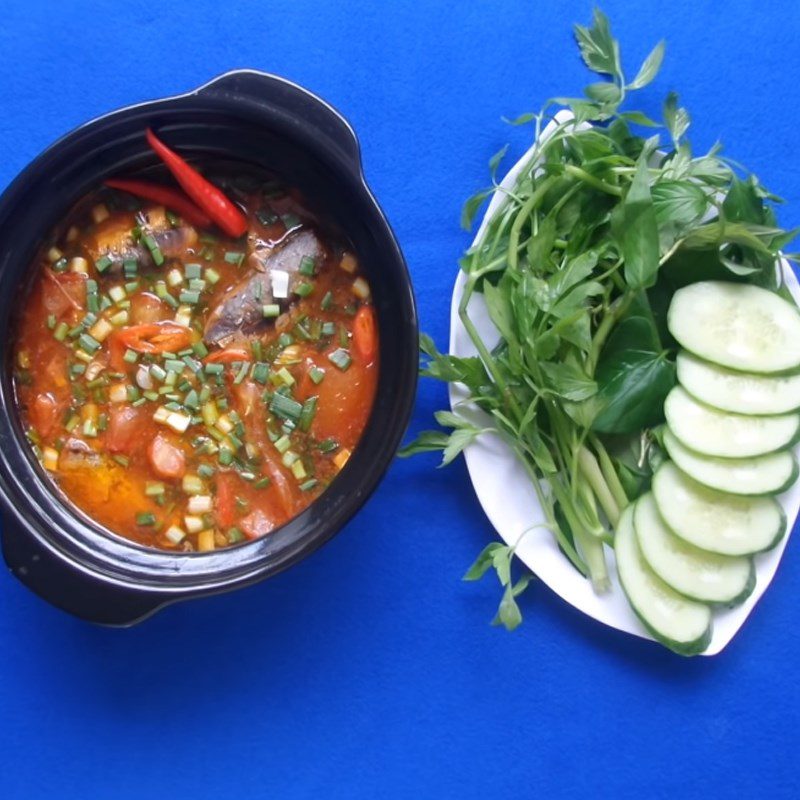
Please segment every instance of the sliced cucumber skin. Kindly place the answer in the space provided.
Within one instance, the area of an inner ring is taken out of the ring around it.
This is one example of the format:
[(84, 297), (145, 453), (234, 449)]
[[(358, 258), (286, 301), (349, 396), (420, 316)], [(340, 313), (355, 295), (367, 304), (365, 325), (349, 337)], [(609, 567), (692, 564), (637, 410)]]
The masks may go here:
[[(707, 605), (686, 599), (673, 590), (652, 572), (642, 557), (636, 538), (633, 525), (634, 504), (627, 507), (623, 512), (618, 525), (615, 537), (615, 546), (620, 583), (633, 610), (639, 620), (654, 639), (677, 654), (684, 656), (694, 656), (706, 650), (710, 643), (712, 635), (712, 627), (711, 612)], [(700, 635), (693, 639), (679, 640), (666, 636), (653, 625), (639, 608), (628, 585), (633, 582), (626, 566), (633, 570), (638, 568), (647, 571), (648, 576), (660, 586), (662, 591), (674, 595), (675, 603), (686, 603), (707, 610), (707, 620), (705, 628)], [(635, 563), (626, 564), (626, 559), (635, 560)]]
[(684, 446), (698, 453), (712, 457), (733, 458), (743, 458), (764, 455), (790, 447), (800, 439), (800, 415), (794, 414), (760, 416), (737, 414), (713, 408), (696, 400), (681, 386), (675, 386), (665, 400), (664, 411), (667, 423), (671, 431)]
[[(668, 461), (661, 465), (655, 473), (652, 483), (653, 495), (662, 518), (669, 528), (675, 535), (689, 544), (712, 553), (731, 556), (749, 556), (768, 551), (776, 546), (785, 535), (787, 524), (786, 515), (781, 505), (772, 496), (754, 497), (739, 495), (733, 495), (702, 485), (684, 473), (672, 462)], [(698, 493), (699, 501), (705, 502), (707, 498), (699, 496), (704, 493), (712, 494), (708, 499), (709, 508), (713, 508), (716, 503), (723, 504), (729, 499), (745, 503), (751, 502), (769, 505), (775, 516), (776, 520), (771, 537), (755, 548), (744, 541), (738, 546), (729, 544), (719, 538), (715, 541), (708, 536), (698, 535), (697, 528), (701, 526), (688, 525), (676, 515), (675, 510), (685, 507), (686, 498), (675, 494), (679, 492)]]
[[(712, 606), (733, 607), (744, 601), (752, 592), (755, 585), (755, 572), (752, 560), (746, 557), (733, 557), (710, 553), (685, 542), (677, 537), (668, 527), (660, 516), (652, 493), (647, 493), (637, 500), (634, 516), (634, 529), (642, 556), (653, 572), (677, 593), (689, 599)], [(702, 592), (703, 586), (697, 586), (694, 591), (686, 584), (686, 577), (690, 570), (679, 569), (680, 575), (670, 574), (658, 560), (658, 549), (654, 545), (660, 535), (672, 541), (684, 552), (688, 563), (696, 562), (698, 571), (714, 568), (711, 564), (716, 561), (725, 566), (729, 564), (738, 570), (744, 567), (746, 571), (744, 579), (737, 587), (735, 594), (709, 591)], [(678, 585), (682, 580), (684, 585)]]
[[(699, 483), (710, 488), (729, 493), (748, 497), (773, 496), (784, 492), (794, 484), (798, 476), (798, 464), (793, 452), (786, 450), (751, 458), (739, 459), (712, 457), (693, 452), (677, 439), (667, 427), (663, 436), (666, 449), (670, 457), (682, 471)], [(749, 490), (743, 485), (735, 485), (729, 480), (710, 481), (708, 471), (704, 476), (698, 473), (698, 465), (705, 461), (714, 469), (734, 469), (738, 467), (753, 467), (755, 461), (780, 458), (784, 454), (790, 461), (790, 469), (785, 480), (781, 483), (760, 488), (756, 491)]]
[[(731, 369), (759, 374), (770, 374), (788, 371), (800, 366), (800, 315), (796, 307), (773, 292), (748, 284), (738, 284), (720, 281), (701, 281), (678, 289), (673, 296), (667, 315), (667, 327), (676, 340), (687, 350), (701, 358)], [(762, 335), (769, 337), (773, 345), (765, 354), (764, 347), (759, 348), (757, 339), (759, 323), (772, 325), (772, 329)], [(733, 320), (725, 331), (715, 330), (722, 318)], [(755, 308), (765, 318), (760, 320), (754, 318)], [(745, 320), (736, 327), (735, 321)], [(751, 320), (745, 318), (750, 312)]]
[[(688, 393), (700, 402), (723, 411), (756, 416), (791, 413), (800, 410), (800, 375), (762, 375), (738, 372), (703, 360), (687, 351), (680, 351), (676, 360), (678, 381)], [(783, 391), (772, 395), (767, 391), (771, 384)]]

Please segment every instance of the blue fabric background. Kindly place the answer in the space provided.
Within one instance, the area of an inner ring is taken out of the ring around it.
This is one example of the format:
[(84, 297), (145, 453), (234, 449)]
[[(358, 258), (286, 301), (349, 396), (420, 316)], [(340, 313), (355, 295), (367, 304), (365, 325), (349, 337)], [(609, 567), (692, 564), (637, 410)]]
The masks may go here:
[[(434, 457), (396, 463), (376, 495), (341, 535), (298, 568), (247, 591), (169, 609), (138, 628), (121, 632), (90, 627), (46, 606), (5, 574), (0, 574), (0, 793), (4, 798), (433, 797), (572, 797), (595, 791), (602, 797), (798, 796), (797, 586), (800, 579), (800, 541), (790, 545), (775, 582), (729, 650), (714, 659), (681, 660), (655, 646), (588, 621), (539, 585), (523, 597), (524, 626), (511, 636), (488, 625), (498, 599), (497, 583), (462, 584), (459, 577), (493, 533), (472, 494), (462, 462), (436, 472)], [(457, 257), (470, 238), (457, 227), (461, 202), (486, 180), (486, 159), (508, 140), (519, 155), (529, 134), (504, 127), (499, 118), (531, 110), (552, 95), (575, 94), (588, 80), (571, 39), (570, 26), (590, 19), (590, 0), (462, 2), (314, 2), (307, 0), (279, 3), (201, 0), (146, 3), (29, 1), (3, 4), (0, 37), (0, 185), (6, 185), (43, 147), (79, 123), (115, 107), (192, 88), (225, 69), (243, 65), (283, 74), (326, 97), (350, 119), (361, 138), (366, 174), (398, 234), (415, 282), (423, 327), (443, 345)], [(800, 171), (797, 156), (800, 8), (796, 3), (694, 0), (659, 2), (605, 0), (631, 73), (659, 37), (668, 39), (668, 56), (657, 84), (640, 100), (645, 111), (658, 115), (663, 93), (675, 87), (695, 118), (692, 139), (699, 148), (723, 137), (729, 154), (747, 165), (789, 203), (781, 219), (786, 226), (800, 225)], [(445, 402), (444, 386), (422, 383), (412, 427), (419, 430)]]

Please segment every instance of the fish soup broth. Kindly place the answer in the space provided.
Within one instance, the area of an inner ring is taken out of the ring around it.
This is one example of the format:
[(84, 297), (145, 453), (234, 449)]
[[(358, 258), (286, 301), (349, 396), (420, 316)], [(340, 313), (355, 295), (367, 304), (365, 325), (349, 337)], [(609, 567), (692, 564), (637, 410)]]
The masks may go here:
[(14, 344), (14, 381), (19, 412), (36, 456), (64, 496), (89, 517), (112, 532), (142, 544), (170, 550), (207, 551), (264, 536), (302, 511), (333, 481), (358, 443), (373, 404), (378, 372), (377, 328), (367, 283), (352, 248), (311, 213), (298, 193), (271, 181), (248, 179), (229, 181), (227, 190), (247, 214), (248, 232), (241, 239), (228, 239), (217, 229), (192, 226), (168, 209), (106, 188), (81, 203), (45, 245), (32, 267), (38, 274), (23, 307)]

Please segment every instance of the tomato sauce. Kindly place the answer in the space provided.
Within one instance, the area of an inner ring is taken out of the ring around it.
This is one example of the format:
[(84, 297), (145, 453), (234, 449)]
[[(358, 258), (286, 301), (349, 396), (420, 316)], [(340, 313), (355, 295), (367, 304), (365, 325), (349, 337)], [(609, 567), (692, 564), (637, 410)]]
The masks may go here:
[(164, 207), (138, 202), (123, 192), (104, 189), (80, 203), (42, 249), (33, 266), (38, 274), (22, 310), (14, 344), (15, 386), (18, 407), (33, 450), (59, 490), (68, 500), (105, 529), (141, 544), (169, 550), (206, 551), (266, 536), (307, 507), (335, 478), (360, 440), (374, 401), (379, 367), (377, 325), (369, 287), (352, 249), (308, 210), (299, 194), (268, 180), (255, 187), (251, 178), (234, 196), (248, 218), (248, 233), (240, 239), (227, 238), (215, 229), (197, 229)]

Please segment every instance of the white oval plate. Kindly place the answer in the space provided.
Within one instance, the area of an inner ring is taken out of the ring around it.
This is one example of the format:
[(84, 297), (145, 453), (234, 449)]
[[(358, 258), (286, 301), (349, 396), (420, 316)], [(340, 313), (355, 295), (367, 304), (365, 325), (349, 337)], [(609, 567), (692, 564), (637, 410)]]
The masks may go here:
[[(590, 583), (577, 572), (559, 550), (551, 533), (545, 529), (533, 527), (544, 523), (544, 517), (533, 488), (512, 451), (495, 434), (484, 434), (465, 449), (465, 459), (476, 494), (487, 516), (501, 538), (509, 545), (517, 544), (516, 553), (523, 563), (564, 600), (589, 616), (610, 626), (647, 639), (652, 639), (631, 609), (619, 585), (613, 551), (606, 548), (613, 591), (601, 596), (595, 594)], [(746, 602), (733, 609), (714, 612), (713, 638), (703, 655), (716, 655), (728, 644), (743, 624), (774, 577), (800, 508), (800, 484), (796, 483), (791, 489), (778, 498), (786, 514), (788, 525), (787, 535), (773, 550), (756, 556), (756, 588)], [(476, 351), (459, 318), (458, 309), (465, 283), (465, 273), (459, 272), (453, 292), (451, 307), (450, 352), (459, 357), (476, 356)], [(488, 315), (482, 295), (476, 294), (470, 299), (469, 312), (479, 334), (488, 341), (497, 341), (499, 336)], [(465, 403), (467, 392), (462, 384), (451, 384), (449, 391), (451, 407), (466, 415), (482, 427), (490, 423), (488, 416), (473, 405)], [(505, 190), (513, 187), (519, 174), (532, 155), (532, 147), (508, 173), (500, 184)], [(781, 264), (787, 285), (796, 301), (800, 302), (800, 284), (786, 261)], [(502, 203), (503, 196), (496, 192), (487, 210), (475, 241), (482, 237), (488, 221)], [(549, 125), (542, 133), (543, 138), (549, 134)], [(794, 452), (800, 458), (800, 444)]]

